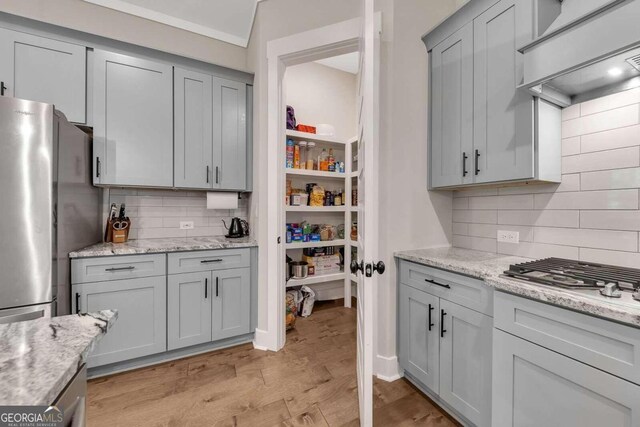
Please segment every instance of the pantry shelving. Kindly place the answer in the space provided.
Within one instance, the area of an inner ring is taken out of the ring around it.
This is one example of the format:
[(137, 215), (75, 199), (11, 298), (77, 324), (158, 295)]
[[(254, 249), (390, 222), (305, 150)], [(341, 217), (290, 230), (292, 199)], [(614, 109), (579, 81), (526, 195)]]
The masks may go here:
[(345, 272), (343, 271), (338, 273), (319, 275), (309, 276), (303, 279), (290, 279), (287, 283), (287, 288), (292, 287), (306, 285), (310, 285), (324, 283), (339, 280), (344, 280), (346, 276)]
[(346, 142), (337, 138), (332, 136), (328, 136), (320, 135), (292, 130), (287, 130), (286, 133), (287, 138), (299, 141), (300, 140), (309, 141), (323, 144), (328, 145), (340, 146), (345, 147)]
[(287, 212), (344, 212), (347, 210), (347, 206), (324, 206), (320, 207), (306, 206), (287, 206), (286, 208)]
[(299, 169), (288, 168), (285, 173), (288, 175), (296, 175), (300, 176), (321, 178), (336, 179), (345, 179), (346, 173), (335, 172), (319, 171), (315, 170)]
[(288, 249), (300, 249), (316, 247), (344, 246), (345, 246), (346, 242), (344, 239), (337, 239), (335, 240), (324, 241), (306, 242), (296, 242), (286, 243), (285, 248)]

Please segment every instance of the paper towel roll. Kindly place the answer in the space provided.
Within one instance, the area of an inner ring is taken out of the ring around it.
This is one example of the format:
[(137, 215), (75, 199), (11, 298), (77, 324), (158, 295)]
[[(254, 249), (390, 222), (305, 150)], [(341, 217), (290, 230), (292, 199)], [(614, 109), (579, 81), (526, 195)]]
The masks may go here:
[(222, 192), (207, 192), (207, 209), (238, 209), (238, 193)]

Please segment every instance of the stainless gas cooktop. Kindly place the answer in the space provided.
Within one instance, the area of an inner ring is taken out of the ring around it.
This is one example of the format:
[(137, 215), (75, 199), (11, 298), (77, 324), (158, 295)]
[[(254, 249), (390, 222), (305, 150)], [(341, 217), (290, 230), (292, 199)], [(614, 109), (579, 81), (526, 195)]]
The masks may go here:
[(503, 273), (507, 276), (549, 286), (556, 287), (578, 292), (582, 294), (614, 302), (636, 306), (640, 305), (640, 269), (630, 268), (580, 261), (556, 258), (547, 258), (540, 260), (512, 265)]

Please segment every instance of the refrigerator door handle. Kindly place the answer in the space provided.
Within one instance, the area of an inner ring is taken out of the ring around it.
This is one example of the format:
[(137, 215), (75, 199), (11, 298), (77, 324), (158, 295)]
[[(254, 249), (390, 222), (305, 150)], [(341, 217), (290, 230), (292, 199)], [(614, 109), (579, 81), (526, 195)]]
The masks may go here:
[(37, 310), (0, 317), (0, 324), (4, 324), (17, 322), (29, 320), (34, 320), (39, 318), (44, 317), (45, 313), (44, 309)]

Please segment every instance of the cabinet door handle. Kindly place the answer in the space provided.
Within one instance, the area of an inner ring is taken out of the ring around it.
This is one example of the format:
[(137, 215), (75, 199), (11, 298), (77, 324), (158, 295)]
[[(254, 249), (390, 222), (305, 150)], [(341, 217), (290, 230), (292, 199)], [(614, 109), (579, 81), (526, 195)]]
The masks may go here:
[(135, 266), (129, 266), (125, 267), (118, 267), (106, 268), (105, 271), (110, 272), (123, 271), (127, 271), (134, 270), (135, 268)]
[(478, 175), (480, 171), (478, 164), (478, 159), (480, 156), (479, 151), (477, 148), (475, 151), (475, 175)]
[(434, 309), (434, 308), (430, 303), (428, 306), (429, 311), (428, 312), (428, 331), (431, 331), (434, 325), (432, 322), (432, 312)]
[(96, 160), (96, 176), (98, 179), (101, 175), (101, 162), (99, 157), (97, 157)]
[(441, 338), (444, 337), (444, 333), (447, 332), (447, 331), (448, 330), (444, 329), (444, 317), (447, 313), (443, 310), (441, 310), (440, 329), (440, 334)]
[(75, 293), (76, 312), (76, 314), (80, 314), (80, 308), (79, 303), (80, 295), (79, 293)]
[(208, 185), (209, 181), (209, 176), (210, 168), (207, 164), (206, 169), (206, 182)]
[(224, 260), (222, 259), (212, 259), (208, 260), (201, 260), (201, 263), (203, 264), (212, 263), (221, 262)]
[(205, 278), (205, 288), (204, 286), (205, 292), (205, 299), (209, 298), (208, 297), (208, 278)]
[(3, 81), (1, 82), (0, 83), (0, 96), (4, 96), (5, 95), (5, 91), (7, 88)]
[(463, 175), (464, 178), (466, 176), (468, 172), (466, 168), (466, 161), (468, 157), (466, 154), (466, 152), (463, 152), (463, 159), (462, 163)]
[(219, 277), (216, 277), (216, 297), (219, 297)]
[(451, 288), (451, 286), (447, 284), (443, 284), (430, 279), (425, 279), (426, 282), (431, 283), (438, 286), (449, 289)]
[(219, 168), (220, 167), (216, 166), (216, 184), (220, 183), (219, 182)]

